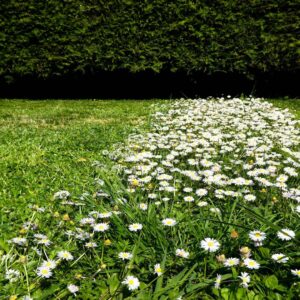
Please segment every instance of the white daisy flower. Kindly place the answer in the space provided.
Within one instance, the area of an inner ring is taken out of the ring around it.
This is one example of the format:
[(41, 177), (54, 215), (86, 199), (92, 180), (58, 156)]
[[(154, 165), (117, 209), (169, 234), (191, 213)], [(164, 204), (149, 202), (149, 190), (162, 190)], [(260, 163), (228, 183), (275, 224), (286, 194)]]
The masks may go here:
[(209, 238), (204, 238), (206, 239), (202, 240), (200, 244), (203, 249), (210, 252), (215, 252), (220, 248), (220, 244), (217, 240)]
[(184, 199), (185, 202), (194, 202), (194, 198), (191, 196), (185, 196)]
[(69, 251), (63, 250), (64, 251), (59, 251), (57, 255), (59, 258), (65, 260), (69, 261), (73, 260), (73, 256)]
[(188, 258), (189, 256), (189, 252), (188, 252), (183, 249), (176, 249), (176, 256), (178, 256), (184, 258)]
[(46, 267), (50, 269), (54, 269), (57, 265), (56, 261), (54, 260), (47, 259), (49, 260), (44, 260), (41, 266), (44, 267)]
[(130, 225), (129, 226), (129, 230), (133, 232), (136, 232), (142, 229), (143, 225), (138, 223), (134, 223)]
[(109, 228), (109, 224), (105, 223), (97, 223), (99, 224), (94, 224), (93, 227), (94, 231), (97, 232), (104, 232), (108, 230)]
[(294, 238), (295, 236), (295, 232), (289, 229), (285, 228), (286, 229), (282, 229), (279, 231), (277, 233), (278, 238), (282, 240), (290, 240)]
[(226, 267), (230, 267), (238, 265), (240, 261), (238, 258), (229, 258), (224, 261), (224, 264)]
[(255, 260), (248, 258), (247, 257), (244, 261), (244, 264), (247, 268), (252, 269), (258, 269), (260, 268), (260, 264), (255, 261)]
[(158, 276), (162, 275), (162, 271), (161, 266), (160, 264), (155, 264), (154, 269), (154, 274), (158, 274), (156, 275)]
[(120, 252), (118, 255), (119, 258), (123, 260), (130, 260), (133, 256), (131, 253), (127, 252)]
[(265, 233), (261, 231), (255, 230), (256, 231), (251, 231), (249, 234), (250, 239), (256, 242), (260, 242), (264, 240), (265, 240), (266, 236), (266, 234)]
[(148, 207), (149, 206), (145, 203), (140, 203), (139, 206), (140, 209), (144, 211), (146, 211)]
[(40, 266), (37, 270), (37, 275), (44, 278), (50, 278), (52, 275), (52, 269), (48, 267), (41, 266), (41, 268)]
[(174, 226), (177, 224), (177, 221), (174, 219), (171, 218), (167, 218), (162, 220), (162, 224), (166, 226), (171, 226), (169, 227)]
[(285, 254), (279, 253), (277, 254), (273, 254), (272, 257), (273, 260), (279, 263), (285, 263), (290, 259), (284, 255)]
[(128, 275), (122, 283), (123, 284), (127, 285), (128, 289), (132, 291), (132, 290), (136, 290), (140, 286), (140, 282), (139, 282), (138, 278), (134, 277), (135, 276)]
[(218, 274), (217, 275), (214, 286), (217, 290), (218, 288), (219, 290), (221, 282), (222, 278), (222, 276)]
[(237, 276), (242, 280), (241, 285), (245, 288), (247, 288), (249, 284), (251, 279), (250, 278), (249, 274), (246, 272), (242, 272), (240, 276)]
[(70, 292), (74, 294), (79, 291), (79, 287), (73, 284), (69, 284), (67, 287)]
[(18, 270), (10, 269), (6, 271), (5, 275), (5, 279), (9, 280), (10, 283), (15, 282), (19, 279), (20, 275), (20, 272)]
[(291, 270), (291, 273), (296, 276), (300, 278), (300, 269), (293, 269), (295, 270)]

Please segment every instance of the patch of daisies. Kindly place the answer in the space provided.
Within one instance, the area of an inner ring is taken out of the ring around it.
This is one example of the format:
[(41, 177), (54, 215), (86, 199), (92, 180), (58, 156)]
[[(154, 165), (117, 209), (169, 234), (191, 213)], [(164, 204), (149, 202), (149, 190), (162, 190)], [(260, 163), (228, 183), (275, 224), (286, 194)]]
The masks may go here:
[[(1, 283), (13, 287), (22, 283), (19, 294), (30, 299), (46, 280), (60, 283), (60, 289), (57, 294), (64, 290), (75, 295), (86, 292), (83, 282), (109, 281), (112, 272), (117, 273), (120, 283), (114, 294), (107, 294), (108, 298), (122, 292), (135, 293), (148, 289), (153, 292), (157, 279), (164, 276), (165, 284), (186, 267), (195, 267), (194, 276), (181, 285), (178, 291), (178, 298), (188, 295), (188, 287), (205, 280), (207, 294), (225, 287), (235, 289), (239, 287), (259, 293), (260, 281), (271, 275), (277, 276), (279, 284), (276, 288), (283, 294), (300, 279), (299, 248), (299, 235), (300, 191), (299, 187), (300, 151), (299, 122), (286, 110), (281, 110), (259, 99), (218, 98), (220, 99), (177, 100), (168, 111), (155, 113), (151, 132), (130, 136), (127, 143), (105, 154), (115, 163), (111, 171), (116, 179), (111, 179), (109, 174), (94, 180), (98, 190), (93, 194), (86, 192), (76, 198), (67, 191), (59, 191), (54, 194), (54, 199), (46, 208), (35, 206), (31, 207), (32, 215), (22, 227), (19, 235), (9, 240), (10, 249), (1, 256)], [(95, 168), (101, 170), (104, 165), (95, 161)], [(67, 270), (68, 274), (61, 280), (61, 275)]]

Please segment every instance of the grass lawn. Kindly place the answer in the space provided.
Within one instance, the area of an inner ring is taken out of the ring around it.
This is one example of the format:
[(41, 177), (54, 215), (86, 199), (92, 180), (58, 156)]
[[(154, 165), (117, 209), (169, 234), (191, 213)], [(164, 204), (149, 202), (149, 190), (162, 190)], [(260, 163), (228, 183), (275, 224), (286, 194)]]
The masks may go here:
[[(295, 244), (299, 242), (298, 223), (294, 213), (295, 206), (290, 199), (286, 200), (282, 187), (287, 183), (295, 190), (299, 188), (299, 178), (294, 175), (298, 164), (290, 157), (297, 155), (295, 132), (286, 132), (293, 142), (291, 156), (277, 148), (277, 137), (289, 146), (281, 127), (291, 130), (296, 122), (290, 122), (291, 128), (275, 115), (284, 115), (261, 103), (237, 101), (233, 99), (232, 106), (225, 101), (209, 102), (205, 110), (195, 101), (177, 104), (164, 118), (157, 115), (157, 125), (149, 139), (136, 135), (150, 130), (150, 115), (156, 108), (153, 104), (168, 104), (158, 108), (161, 112), (173, 102), (160, 100), (112, 100), (108, 101), (96, 100), (0, 100), (0, 267), (5, 266), (0, 272), (0, 300), (12, 295), (34, 295), (35, 299), (74, 299), (67, 285), (75, 282), (81, 289), (80, 299), (127, 299), (176, 299), (184, 294), (184, 299), (214, 299), (207, 295), (219, 296), (225, 300), (229, 292), (240, 293), (240, 299), (255, 299), (275, 299), (281, 293), (296, 295), (300, 286), (291, 285), (291, 271), (272, 265), (271, 255), (281, 251), (291, 258), (291, 268), (298, 268), (300, 262), (294, 241), (284, 235), (283, 240), (289, 241), (286, 247), (277, 237), (281, 227), (296, 230)], [(94, 161), (105, 161), (103, 151), (120, 142), (126, 141), (132, 133), (133, 140), (113, 153), (117, 158), (114, 163), (123, 171), (118, 174), (108, 171), (100, 182), (95, 183), (95, 177), (101, 177), (101, 171), (93, 166)], [(251, 275), (250, 292), (239, 283), (244, 265), (239, 264), (252, 251), (251, 257), (261, 263), (247, 270)], [(300, 100), (282, 99), (267, 99), (276, 106), (288, 109), (300, 120)], [(266, 245), (261, 248), (249, 241), (252, 230), (267, 232)], [(223, 252), (204, 255), (205, 251), (214, 252), (219, 249), (233, 259), (234, 268), (225, 268), (215, 255)], [(123, 287), (132, 283), (121, 281), (129, 274), (137, 275), (142, 283), (133, 287), (134, 293)], [(44, 261), (55, 260), (54, 270), (49, 276), (39, 273)], [(217, 178), (211, 184), (199, 178), (223, 171), (228, 179)], [(220, 272), (231, 287), (217, 290), (215, 279)], [(253, 166), (271, 181), (247, 173)], [(233, 133), (218, 141), (218, 135), (222, 135), (223, 126)], [(58, 193), (55, 201), (53, 196), (57, 191), (71, 191), (71, 199)], [(268, 154), (269, 169), (261, 161), (261, 153)], [(69, 259), (59, 256), (63, 249), (75, 255)], [(255, 144), (257, 134), (264, 143), (261, 148)], [(215, 249), (210, 250), (208, 241), (214, 237)], [(131, 255), (134, 259), (127, 261), (119, 255)], [(158, 279), (161, 269), (160, 264), (167, 274)], [(274, 138), (274, 150), (270, 145), (270, 140)], [(46, 207), (43, 211), (31, 205)], [(14, 280), (13, 276), (19, 277), (21, 284)], [(80, 198), (85, 192), (90, 194), (85, 198)], [(242, 247), (250, 252), (240, 253)], [(261, 120), (260, 111), (267, 117)], [(17, 242), (6, 241), (15, 237)], [(235, 105), (239, 106), (234, 116)], [(253, 269), (259, 270), (255, 276)], [(153, 274), (154, 263), (157, 268)]]
[[(144, 130), (149, 126), (149, 115), (152, 104), (164, 101), (152, 100), (137, 101), (127, 100), (112, 100), (108, 101), (96, 100), (44, 100), (40, 101), (20, 100), (0, 100), (0, 209), (8, 214), (12, 211), (22, 211), (25, 204), (45, 204), (55, 191), (66, 189), (74, 192), (81, 193), (85, 190), (90, 190), (94, 183), (91, 175), (93, 172), (92, 161), (101, 160), (102, 156), (101, 151), (116, 143), (125, 140), (129, 134)], [(271, 99), (270, 102), (279, 107), (288, 109), (300, 118), (300, 100)], [(3, 217), (1, 213), (0, 224), (4, 224)]]
[(7, 235), (11, 227), (5, 224), (5, 215), (15, 211), (21, 217), (25, 206), (38, 203), (42, 206), (51, 198), (54, 192), (62, 189), (71, 190), (75, 193), (80, 193), (90, 190), (93, 183), (93, 172), (92, 161), (101, 160), (101, 150), (109, 148), (112, 144), (123, 141), (130, 134), (146, 128), (149, 124), (149, 114), (151, 110), (151, 105), (160, 101), (143, 101), (121, 100), (102, 101), (84, 100), (80, 101), (62, 100), (35, 101), (21, 100), (0, 100), (0, 206), (1, 210), (0, 225), (5, 225)]

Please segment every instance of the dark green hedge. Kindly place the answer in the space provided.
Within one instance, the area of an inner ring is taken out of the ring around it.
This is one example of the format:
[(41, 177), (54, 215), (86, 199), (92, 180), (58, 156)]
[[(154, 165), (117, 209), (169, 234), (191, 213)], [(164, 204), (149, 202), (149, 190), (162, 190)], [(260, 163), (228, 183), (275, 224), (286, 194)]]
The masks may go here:
[(255, 72), (294, 71), (297, 65), (297, 48), (299, 44), (297, 30), (300, 26), (297, 4), (298, 0), (205, 0), (199, 1), (179, 0), (175, 1), (161, 0), (122, 0), (0, 0), (0, 77), (31, 75), (41, 77), (46, 77), (74, 73), (91, 73), (99, 71), (127, 69), (133, 72), (151, 70), (158, 72), (162, 70), (211, 73), (220, 72), (231, 72), (250, 75)]

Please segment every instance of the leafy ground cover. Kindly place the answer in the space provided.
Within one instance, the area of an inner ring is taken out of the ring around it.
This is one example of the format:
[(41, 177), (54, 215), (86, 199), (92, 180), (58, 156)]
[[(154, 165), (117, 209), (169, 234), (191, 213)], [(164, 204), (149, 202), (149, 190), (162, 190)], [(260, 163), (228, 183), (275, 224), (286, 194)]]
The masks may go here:
[[(174, 102), (151, 109), (156, 112), (151, 126), (147, 120), (152, 102), (124, 101), (51, 102), (1, 101), (1, 196), (1, 242), (0, 298), (12, 297), (23, 299), (72, 299), (76, 296), (80, 299), (212, 299), (255, 299), (296, 298), (299, 293), (299, 193), (299, 137), (298, 122), (289, 112), (255, 99), (214, 99), (198, 101), (190, 100)], [(291, 100), (269, 100), (278, 106), (299, 109), (299, 105)], [(126, 141), (111, 147), (115, 142)]]

